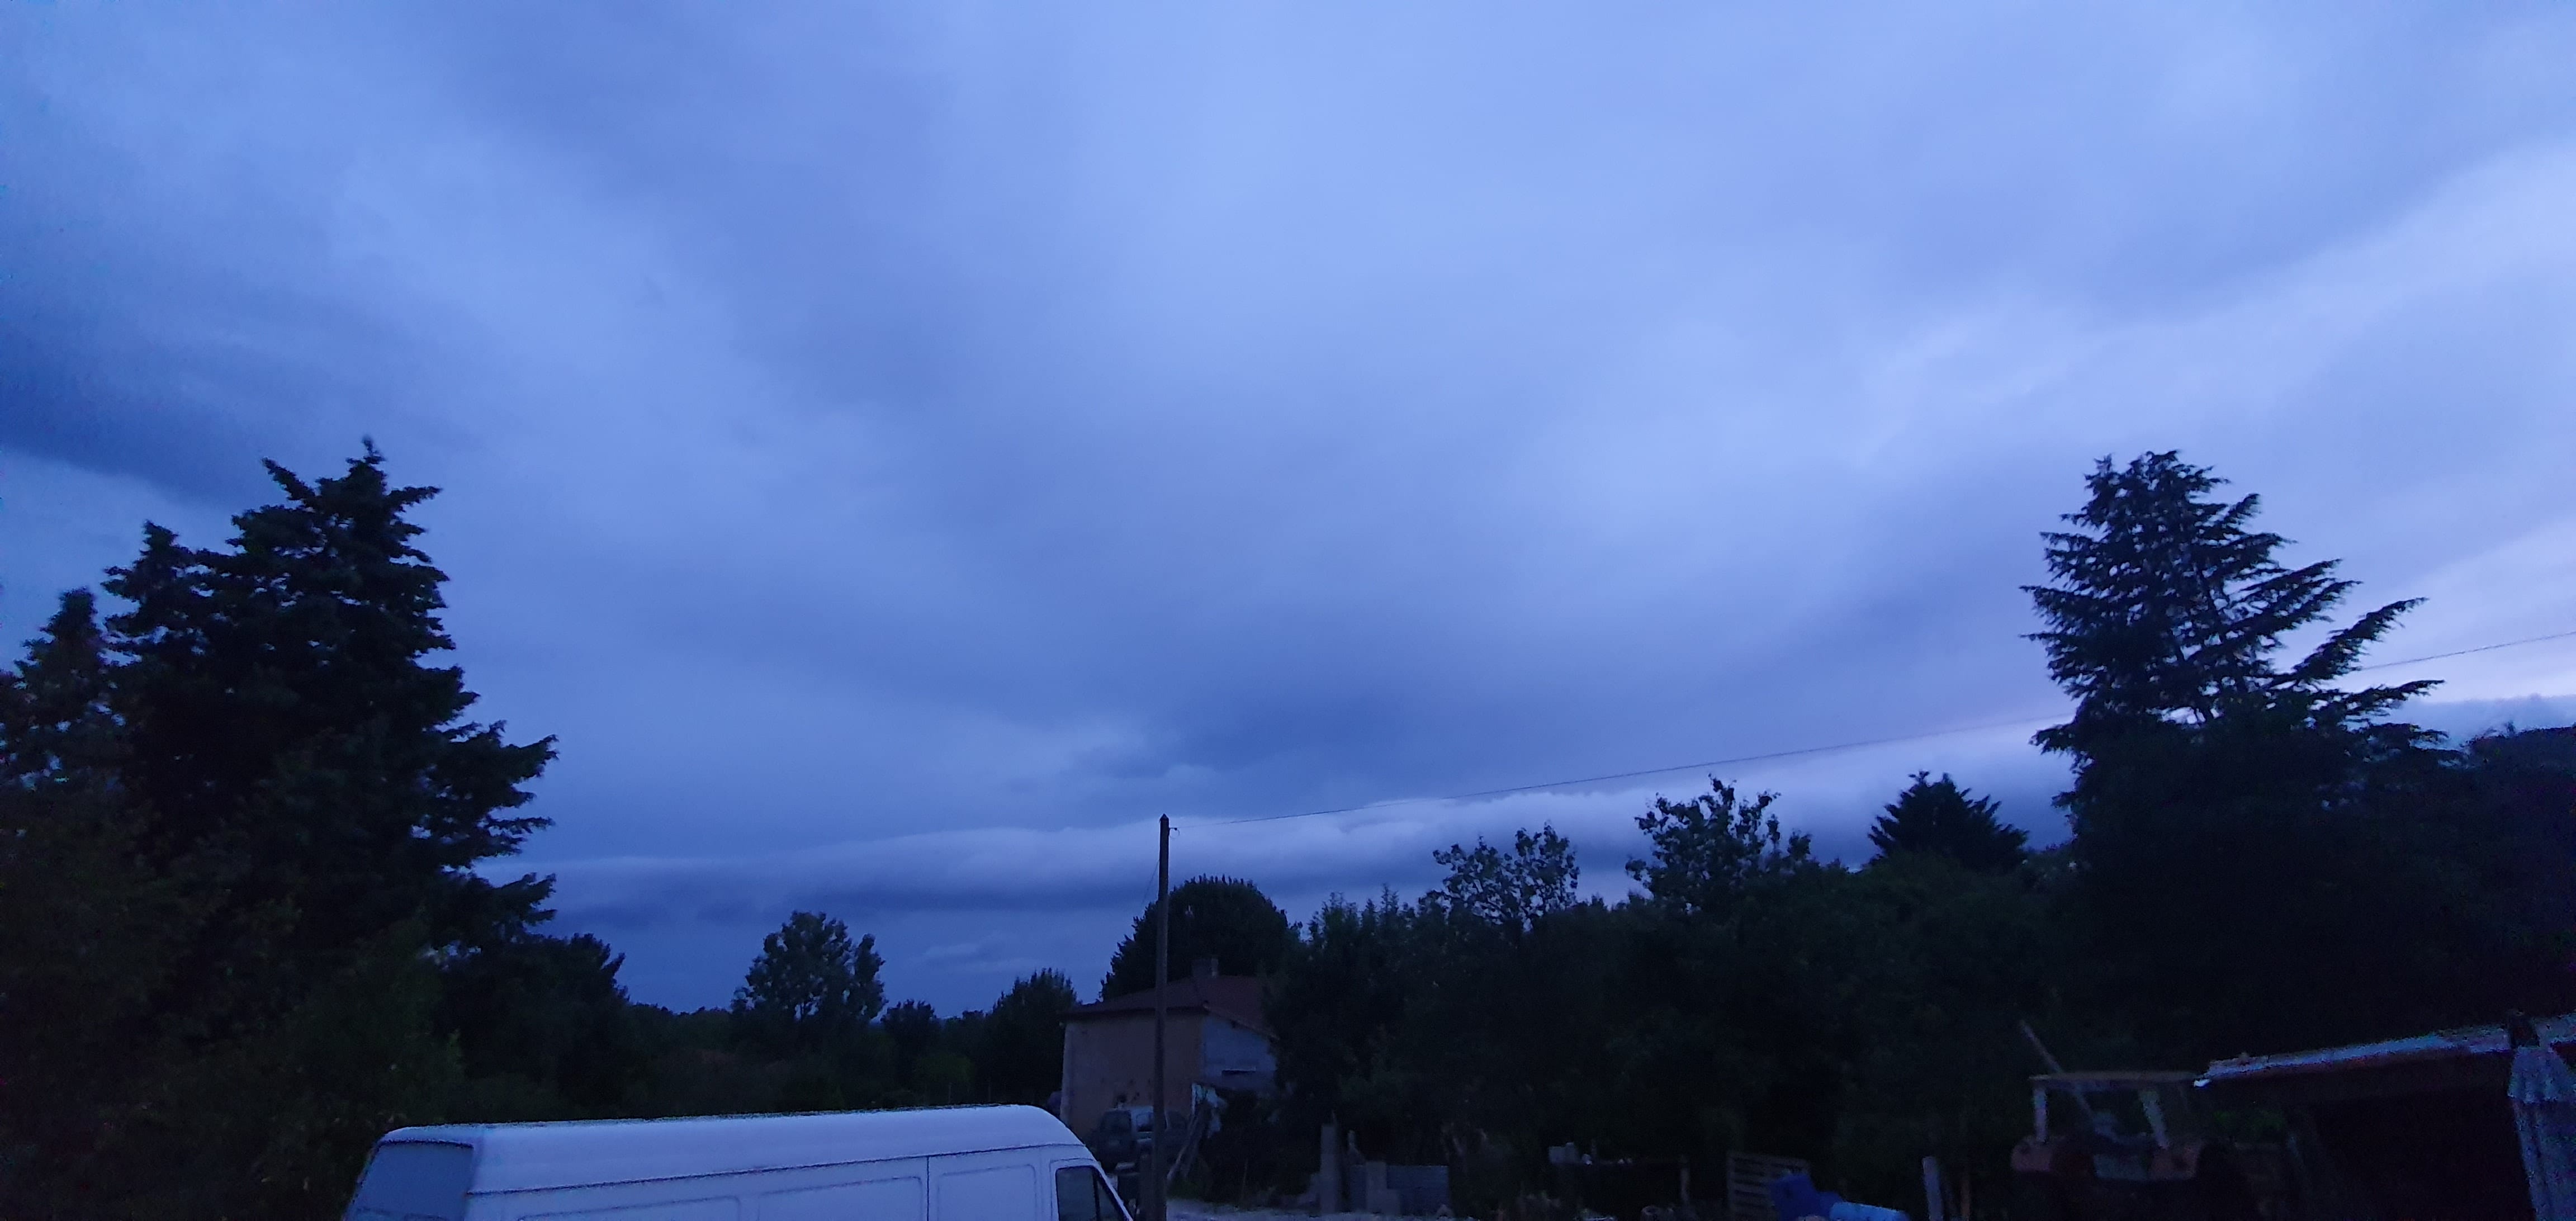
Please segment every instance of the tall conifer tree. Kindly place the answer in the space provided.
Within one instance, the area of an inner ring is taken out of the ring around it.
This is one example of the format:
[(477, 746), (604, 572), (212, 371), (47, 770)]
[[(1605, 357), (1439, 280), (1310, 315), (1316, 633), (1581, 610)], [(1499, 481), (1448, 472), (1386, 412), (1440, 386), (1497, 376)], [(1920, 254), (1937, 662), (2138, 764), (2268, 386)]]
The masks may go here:
[[(2071, 817), (2077, 898), (2108, 1011), (2126, 1012), (2151, 1046), (2181, 1060), (2253, 1050), (2285, 1050), (2481, 1018), (2515, 968), (2494, 960), (2492, 932), (2463, 917), (2477, 907), (2446, 821), (2457, 807), (2456, 757), (2431, 733), (2387, 714), (2434, 684), (2346, 685), (2365, 648), (2385, 635), (2413, 602), (2390, 602), (2334, 629), (2328, 618), (2355, 587), (2329, 559), (2291, 568), (2276, 558), (2286, 540), (2252, 527), (2259, 499), (2213, 497), (2221, 479), (2164, 451), (2095, 467), (2070, 530), (2045, 535), (2052, 584), (2031, 589), (2052, 674), (2078, 703), (2073, 718), (2036, 736), (2043, 749), (2072, 755), (2076, 782), (2059, 800)], [(2277, 661), (2294, 637), (2314, 631), (2323, 638), (2286, 667)]]
[(544, 821), (517, 812), (552, 752), (550, 740), (511, 744), (501, 728), (464, 719), (475, 699), (458, 668), (431, 663), (452, 644), (439, 623), (441, 574), (418, 548), (411, 514), (434, 490), (390, 485), (373, 444), (338, 477), (309, 482), (270, 463), (283, 501), (237, 515), (228, 546), (198, 549), (149, 524), (141, 554), (104, 584), (127, 608), (90, 633), (86, 599), (72, 600), (15, 685), (5, 753), (22, 789), (77, 789), (86, 765), (113, 799), (89, 859), (127, 902), (160, 913), (161, 944), (139, 947), (130, 981), (150, 1029), (129, 1031), (139, 1049), (167, 1044), (172, 1059), (137, 1082), (98, 1072), (65, 1086), (105, 1116), (65, 1215), (331, 1215), (344, 1199), (369, 1143), (389, 1127), (438, 1117), (458, 1070), (454, 1050), (434, 1029), (440, 954), (505, 937), (541, 917), (548, 880), (488, 883), (472, 867), (513, 850)]

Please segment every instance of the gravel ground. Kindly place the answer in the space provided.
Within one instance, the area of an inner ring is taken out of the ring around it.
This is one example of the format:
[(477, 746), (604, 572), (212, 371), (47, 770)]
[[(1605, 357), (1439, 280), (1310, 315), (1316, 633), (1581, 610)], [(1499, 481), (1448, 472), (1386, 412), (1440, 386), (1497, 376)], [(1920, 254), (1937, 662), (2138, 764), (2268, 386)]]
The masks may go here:
[(1310, 1211), (1293, 1208), (1279, 1209), (1237, 1209), (1226, 1206), (1174, 1199), (1169, 1204), (1170, 1221), (1390, 1221), (1384, 1216), (1362, 1213), (1336, 1213), (1320, 1219)]
[[(1306, 1211), (1269, 1209), (1263, 1210), (1243, 1210), (1191, 1201), (1173, 1200), (1168, 1207), (1172, 1221), (1300, 1221), (1315, 1221), (1315, 1214)], [(1332, 1221), (1385, 1221), (1367, 1214), (1344, 1213), (1332, 1215)]]
[[(1169, 1206), (1170, 1221), (1319, 1221), (1313, 1212), (1294, 1209), (1274, 1209), (1240, 1210), (1224, 1206), (1174, 1199)], [(1335, 1213), (1320, 1221), (1389, 1221), (1385, 1217), (1373, 1214), (1353, 1213)]]

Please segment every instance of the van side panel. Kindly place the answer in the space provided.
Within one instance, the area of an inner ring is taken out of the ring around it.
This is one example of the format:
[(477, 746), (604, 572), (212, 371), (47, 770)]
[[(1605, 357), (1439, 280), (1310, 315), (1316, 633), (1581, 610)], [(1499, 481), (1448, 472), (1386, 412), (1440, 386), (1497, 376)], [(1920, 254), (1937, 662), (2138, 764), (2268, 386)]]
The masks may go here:
[(473, 1195), (465, 1221), (677, 1221), (700, 1221), (702, 1216), (727, 1221), (926, 1221), (925, 1160), (917, 1158), (525, 1191)]
[(756, 1221), (923, 1221), (925, 1214), (924, 1185), (918, 1176), (910, 1176), (765, 1193), (757, 1198)]
[(372, 1153), (346, 1215), (349, 1221), (461, 1221), (473, 1173), (475, 1151), (464, 1144), (407, 1141), (381, 1144)]
[(932, 1157), (934, 1221), (1042, 1221), (1037, 1160), (1028, 1150), (1002, 1153)]
[(731, 1195), (647, 1203), (576, 1211), (523, 1214), (524, 1221), (740, 1221), (741, 1212), (739, 1200)]
[(1060, 1166), (1094, 1167), (1084, 1147), (1072, 1143), (984, 1152), (517, 1191), (477, 1192), (468, 1197), (461, 1221), (1056, 1221), (1052, 1175)]

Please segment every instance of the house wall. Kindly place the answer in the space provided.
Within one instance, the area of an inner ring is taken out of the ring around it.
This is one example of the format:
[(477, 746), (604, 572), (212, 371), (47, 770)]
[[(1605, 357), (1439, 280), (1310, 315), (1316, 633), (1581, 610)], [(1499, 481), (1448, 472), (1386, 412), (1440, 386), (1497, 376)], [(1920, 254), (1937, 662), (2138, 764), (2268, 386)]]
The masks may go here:
[(1276, 1066), (1274, 1049), (1269, 1037), (1229, 1019), (1211, 1015), (1203, 1027), (1200, 1080), (1216, 1089), (1269, 1091), (1275, 1080)]
[[(1077, 1136), (1087, 1138), (1100, 1116), (1123, 1098), (1130, 1105), (1145, 1105), (1152, 1089), (1153, 1017), (1149, 1012), (1100, 1016), (1066, 1023), (1062, 1092), (1059, 1116)], [(1189, 1105), (1191, 1083), (1199, 1077), (1203, 1058), (1203, 1029), (1209, 1020), (1204, 1013), (1170, 1013), (1166, 1037), (1166, 1108), (1184, 1109)]]

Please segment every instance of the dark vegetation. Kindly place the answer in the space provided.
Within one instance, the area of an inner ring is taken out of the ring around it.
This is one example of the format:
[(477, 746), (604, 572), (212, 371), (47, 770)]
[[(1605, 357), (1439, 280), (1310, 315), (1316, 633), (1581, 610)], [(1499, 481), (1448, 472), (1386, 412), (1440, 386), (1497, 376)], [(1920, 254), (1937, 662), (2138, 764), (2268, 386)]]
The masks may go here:
[[(1729, 1149), (1807, 1157), (1848, 1196), (1905, 1202), (1927, 1152), (1995, 1187), (2025, 1117), (2026, 1019), (2075, 1065), (2158, 1068), (2576, 1007), (2576, 732), (2546, 729), (2451, 743), (2393, 717), (2423, 685), (2355, 686), (2351, 671), (2407, 604), (2331, 623), (2351, 587), (2328, 562), (2293, 568), (2207, 472), (2155, 453), (2092, 473), (2087, 503), (2048, 542), (2038, 641), (2077, 711), (2038, 740), (2073, 763), (2065, 843), (2035, 851), (1987, 798), (1919, 773), (1876, 824), (1865, 865), (1822, 861), (1753, 794), (1723, 784), (1643, 810), (1628, 898), (1580, 899), (1575, 851), (1550, 828), (1441, 851), (1438, 890), (1332, 902), (1298, 927), (1247, 882), (1208, 878), (1175, 888), (1172, 971), (1203, 957), (1271, 980), (1283, 1094), (1239, 1102), (1209, 1149), (1202, 1191), (1247, 1195), (1300, 1181), (1320, 1122), (1338, 1118), (1372, 1158), (1451, 1163), (1464, 1205), (1485, 1206), (1540, 1176), (1548, 1145), (1716, 1166)], [(441, 666), (440, 583), (405, 515), (431, 492), (389, 485), (373, 449), (338, 478), (309, 483), (273, 467), (283, 502), (240, 515), (231, 544), (201, 551), (148, 527), (141, 555), (105, 581), (115, 613), (75, 591), (0, 686), (0, 1185), (11, 1215), (131, 1217), (335, 1216), (371, 1139), (403, 1123), (1045, 1100), (1075, 988), (1053, 971), (1022, 979), (987, 1010), (948, 1016), (885, 996), (875, 941), (820, 913), (799, 913), (768, 939), (729, 1009), (675, 1013), (629, 1001), (606, 943), (547, 931), (549, 879), (481, 871), (545, 824), (523, 808), (553, 746), (472, 721), (462, 672)], [(1153, 980), (1151, 911), (1111, 959), (1108, 993)]]
[[(1248, 880), (1203, 876), (1172, 887), (1167, 979), (1186, 978), (1200, 958), (1215, 959), (1221, 975), (1270, 976), (1284, 963), (1296, 937), (1288, 917)], [(1100, 995), (1115, 996), (1146, 990), (1153, 987), (1157, 946), (1155, 912), (1150, 903), (1115, 950)]]
[(886, 1008), (873, 941), (824, 916), (800, 913), (768, 939), (731, 1009), (679, 1014), (630, 1002), (616, 978), (621, 960), (598, 938), (548, 933), (549, 878), (490, 881), (473, 867), (510, 854), (546, 821), (522, 810), (553, 745), (465, 719), (474, 700), (459, 669), (438, 666), (442, 575), (417, 548), (406, 514), (432, 491), (390, 485), (372, 448), (339, 477), (309, 483), (272, 466), (283, 501), (237, 516), (230, 546), (197, 550), (150, 526), (140, 556), (104, 582), (124, 608), (104, 618), (89, 592), (73, 591), (0, 687), (0, 1214), (57, 1217), (336, 1217), (370, 1143), (390, 1127), (423, 1122), (649, 1115), (1047, 1099), (1074, 987), (1053, 971), (1021, 979), (987, 1011), (942, 1018), (917, 1002)]

